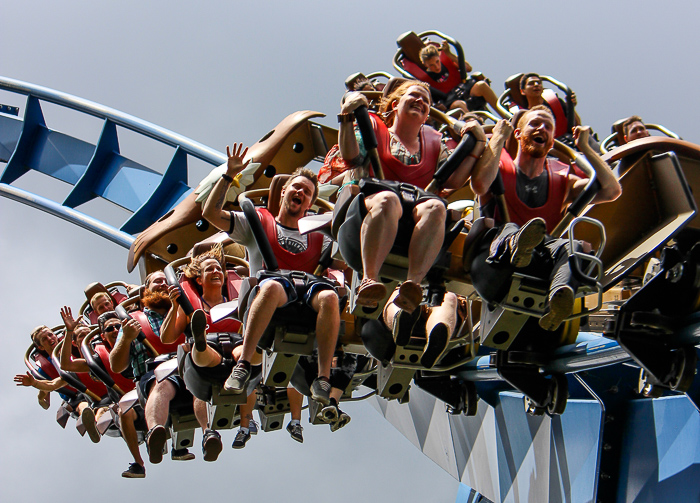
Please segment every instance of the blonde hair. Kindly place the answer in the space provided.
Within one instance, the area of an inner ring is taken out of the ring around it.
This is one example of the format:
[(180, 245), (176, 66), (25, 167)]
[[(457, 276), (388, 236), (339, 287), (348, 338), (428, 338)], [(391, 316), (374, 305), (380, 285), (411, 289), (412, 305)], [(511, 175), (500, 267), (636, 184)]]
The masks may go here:
[(421, 63), (425, 65), (428, 60), (432, 58), (440, 55), (439, 49), (434, 45), (430, 44), (425, 47), (420, 51), (419, 56)]
[(94, 294), (92, 298), (90, 300), (90, 305), (94, 311), (95, 309), (95, 305), (98, 301), (104, 297), (108, 298), (112, 303), (113, 304), (115, 303), (114, 302), (112, 298), (109, 293), (103, 292), (97, 292), (99, 293)]

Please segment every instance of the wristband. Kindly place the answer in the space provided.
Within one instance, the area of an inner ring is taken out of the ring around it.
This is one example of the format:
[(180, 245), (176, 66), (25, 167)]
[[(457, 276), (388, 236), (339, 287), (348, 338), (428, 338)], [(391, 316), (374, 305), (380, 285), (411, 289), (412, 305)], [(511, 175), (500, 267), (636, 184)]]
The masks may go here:
[(348, 112), (350, 113), (342, 113), (338, 114), (338, 123), (350, 123), (354, 121), (355, 117), (353, 112)]
[(223, 174), (222, 174), (221, 178), (228, 182), (228, 183), (232, 183), (233, 181), (233, 177), (225, 173)]

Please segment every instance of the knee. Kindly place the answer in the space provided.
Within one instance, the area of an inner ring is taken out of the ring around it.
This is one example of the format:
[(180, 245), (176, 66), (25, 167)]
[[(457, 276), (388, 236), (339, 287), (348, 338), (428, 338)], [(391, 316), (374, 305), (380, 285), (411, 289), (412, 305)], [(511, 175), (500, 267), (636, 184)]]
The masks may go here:
[(173, 383), (166, 379), (156, 383), (152, 393), (156, 397), (161, 397), (166, 398), (169, 400), (173, 398), (176, 393), (176, 389)]
[(470, 90), (470, 95), (478, 96), (482, 96), (487, 92), (487, 88), (489, 88), (489, 85), (484, 81), (479, 81), (473, 85), (471, 91)]
[(388, 191), (384, 191), (372, 196), (371, 200), (367, 202), (367, 209), (374, 214), (379, 215), (398, 220), (401, 216), (402, 211), (401, 208), (401, 203), (398, 197), (395, 193)]
[(339, 300), (337, 295), (335, 291), (331, 290), (324, 290), (318, 293), (318, 299), (319, 311), (323, 311), (327, 313), (332, 314), (339, 313)]
[(420, 204), (418, 208), (418, 220), (423, 220), (435, 224), (444, 224), (446, 216), (446, 206), (436, 199), (431, 199)]
[(283, 297), (286, 298), (286, 293), (283, 286), (279, 282), (275, 281), (267, 281), (261, 285), (259, 292), (255, 299), (258, 299), (264, 297), (268, 298), (273, 297), (278, 299)]

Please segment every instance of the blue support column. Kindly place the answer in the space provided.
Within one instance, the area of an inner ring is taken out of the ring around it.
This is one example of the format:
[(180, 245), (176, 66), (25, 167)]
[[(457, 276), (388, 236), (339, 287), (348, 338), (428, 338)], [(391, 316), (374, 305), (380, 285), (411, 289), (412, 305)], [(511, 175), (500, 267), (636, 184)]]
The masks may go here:
[(30, 94), (27, 100), (27, 105), (25, 111), (22, 131), (14, 152), (7, 164), (4, 171), (0, 177), (0, 183), (10, 184), (29, 171), (27, 164), (27, 159), (32, 153), (34, 149), (35, 140), (41, 129), (46, 129), (45, 121), (39, 100)]

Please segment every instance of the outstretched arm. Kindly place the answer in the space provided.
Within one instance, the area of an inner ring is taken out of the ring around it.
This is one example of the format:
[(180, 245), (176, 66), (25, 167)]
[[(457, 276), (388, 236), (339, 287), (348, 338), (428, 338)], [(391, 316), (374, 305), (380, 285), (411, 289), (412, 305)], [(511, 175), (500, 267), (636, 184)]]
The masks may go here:
[(511, 135), (513, 128), (508, 120), (500, 119), (494, 127), (493, 133), (481, 156), (476, 163), (472, 171), (471, 178), (471, 185), (472, 189), (477, 196), (481, 196), (485, 194), (489, 191), (491, 185), (496, 178), (499, 168), (500, 155), (507, 139)]
[[(608, 165), (604, 162), (602, 158), (588, 143), (590, 131), (590, 127), (586, 126), (577, 126), (573, 132), (577, 148), (582, 152), (595, 171), (597, 179), (601, 187), (592, 201), (594, 203), (600, 203), (614, 200), (621, 195), (622, 191), (621, 187), (617, 179)], [(588, 181), (587, 179), (581, 179), (576, 177), (569, 193), (568, 202), (573, 201), (582, 192)]]
[(17, 374), (13, 379), (17, 384), (19, 386), (33, 387), (42, 391), (53, 391), (62, 388), (67, 384), (60, 377), (52, 380), (37, 380), (28, 372), (25, 374)]
[[(451, 52), (451, 49), (449, 44), (446, 40), (442, 42), (440, 50), (446, 53), (449, 58), (456, 64), (460, 63), (459, 62), (458, 58), (455, 54)], [(465, 62), (465, 69), (467, 73), (471, 72), (473, 68), (465, 59), (464, 64)]]
[(225, 201), (226, 195), (233, 178), (244, 169), (250, 161), (242, 162), (248, 150), (247, 148), (243, 149), (243, 144), (238, 144), (234, 143), (232, 149), (227, 145), (226, 150), (228, 158), (226, 174), (219, 180), (215, 184), (204, 205), (202, 211), (203, 217), (213, 225), (221, 230), (228, 231), (231, 225), (230, 214), (222, 209)]

